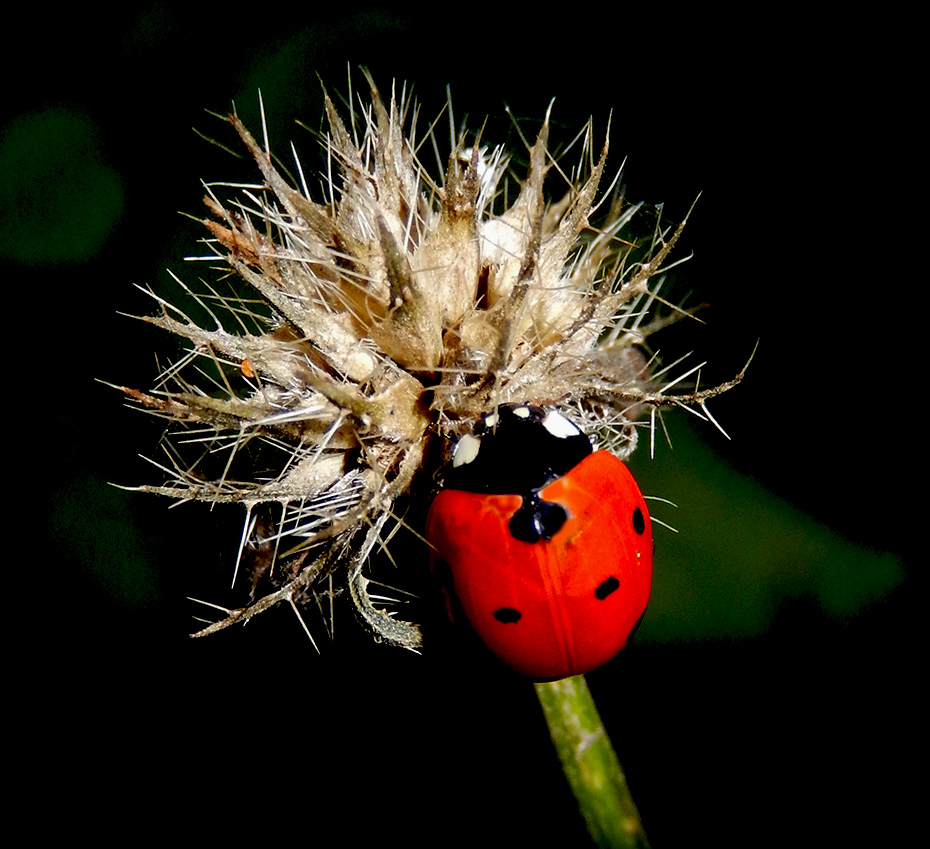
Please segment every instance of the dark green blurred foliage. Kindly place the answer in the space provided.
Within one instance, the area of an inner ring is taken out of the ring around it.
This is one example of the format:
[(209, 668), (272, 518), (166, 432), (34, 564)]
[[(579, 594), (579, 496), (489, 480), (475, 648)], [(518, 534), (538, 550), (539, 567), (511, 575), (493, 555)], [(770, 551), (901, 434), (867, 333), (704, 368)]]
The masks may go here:
[(4, 130), (0, 142), (0, 173), (5, 174), (0, 189), (0, 257), (24, 264), (72, 264), (86, 261), (102, 250), (123, 210), (123, 189), (120, 177), (106, 161), (100, 149), (97, 127), (87, 116), (76, 111), (50, 108), (16, 117)]
[(653, 601), (640, 633), (643, 639), (661, 642), (701, 639), (735, 639), (765, 635), (780, 610), (796, 601), (808, 604), (828, 621), (843, 622), (890, 595), (904, 580), (903, 564), (897, 556), (848, 539), (777, 496), (752, 477), (737, 472), (710, 449), (698, 434), (713, 438), (714, 432), (709, 423), (698, 429), (680, 413), (666, 422), (672, 446), (660, 442), (654, 459), (648, 460), (646, 444), (633, 462), (643, 492), (675, 500), (676, 508), (655, 500), (651, 503), (654, 517), (674, 527), (677, 532), (656, 528), (656, 575)]

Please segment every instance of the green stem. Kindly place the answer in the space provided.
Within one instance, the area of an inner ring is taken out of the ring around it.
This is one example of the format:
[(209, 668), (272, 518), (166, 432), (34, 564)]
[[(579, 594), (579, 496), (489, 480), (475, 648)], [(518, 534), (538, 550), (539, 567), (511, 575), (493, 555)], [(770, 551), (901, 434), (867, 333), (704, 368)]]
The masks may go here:
[(579, 675), (563, 680), (536, 684), (535, 688), (564, 771), (592, 837), (598, 846), (628, 849), (648, 849), (649, 844), (622, 770), (583, 676)]

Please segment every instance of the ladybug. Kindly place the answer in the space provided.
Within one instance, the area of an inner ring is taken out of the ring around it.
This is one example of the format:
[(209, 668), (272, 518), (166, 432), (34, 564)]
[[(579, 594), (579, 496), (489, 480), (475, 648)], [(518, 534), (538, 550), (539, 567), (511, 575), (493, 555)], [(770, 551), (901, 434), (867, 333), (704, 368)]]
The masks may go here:
[(607, 450), (595, 450), (583, 431), (559, 413), (528, 405), (502, 405), (458, 441), (444, 485), (431, 505), (426, 528), (433, 570), (443, 581), (451, 618), (461, 613), (490, 650), (513, 669), (536, 680), (555, 680), (591, 671), (614, 657), (625, 645), (646, 611), (651, 589), (653, 546), (651, 522), (645, 501), (627, 466)]

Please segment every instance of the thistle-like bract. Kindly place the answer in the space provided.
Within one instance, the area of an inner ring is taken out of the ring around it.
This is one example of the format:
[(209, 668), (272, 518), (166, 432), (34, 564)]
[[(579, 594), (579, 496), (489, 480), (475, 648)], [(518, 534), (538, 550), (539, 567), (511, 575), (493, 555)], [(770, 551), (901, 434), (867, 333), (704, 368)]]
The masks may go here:
[[(424, 139), (436, 146), (433, 129), (417, 140), (415, 107), (405, 93), (385, 104), (369, 77), (371, 100), (345, 122), (327, 97), (325, 197), (313, 201), (300, 168), (292, 182), (234, 114), (228, 118), (259, 167), (264, 182), (230, 203), (208, 192), (210, 245), (224, 280), (193, 296), (209, 319), (199, 323), (160, 298), (161, 314), (145, 320), (188, 341), (188, 352), (161, 374), (155, 391), (123, 390), (134, 403), (169, 419), (167, 483), (139, 488), (184, 500), (242, 503), (248, 509), (239, 553), (249, 550), (254, 584), (271, 588), (198, 633), (208, 634), (286, 601), (294, 608), (341, 585), (376, 638), (416, 650), (421, 631), (378, 607), (367, 592), (366, 560), (388, 535), (395, 504), (413, 489), (427, 494), (453, 443), (479, 416), (505, 401), (556, 406), (624, 457), (635, 446), (634, 416), (666, 405), (687, 404), (707, 412), (703, 402), (739, 381), (688, 395), (669, 395), (668, 389), (691, 372), (667, 381), (643, 349), (646, 337), (676, 314), (655, 315), (657, 283), (682, 228), (656, 228), (641, 242), (622, 232), (638, 208), (604, 185), (607, 145), (597, 154), (590, 122), (579, 137), (580, 166), (568, 175), (548, 152), (549, 118), (528, 150), (528, 174), (515, 183), (505, 151), (454, 137), (443, 180), (432, 179), (417, 156)], [(559, 198), (546, 203), (542, 186), (549, 171), (566, 187)]]

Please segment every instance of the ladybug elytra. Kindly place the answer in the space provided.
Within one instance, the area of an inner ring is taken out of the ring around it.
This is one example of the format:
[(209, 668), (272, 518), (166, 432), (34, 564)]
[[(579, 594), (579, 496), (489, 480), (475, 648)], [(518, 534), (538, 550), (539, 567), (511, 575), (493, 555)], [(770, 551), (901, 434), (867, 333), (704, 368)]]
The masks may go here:
[(651, 522), (644, 498), (624, 462), (605, 450), (594, 451), (587, 435), (560, 413), (528, 405), (503, 405), (480, 421), (473, 433), (459, 439), (444, 486), (431, 505), (426, 531), (434, 571), (443, 575), (448, 595), (489, 649), (513, 669), (536, 680), (553, 680), (584, 673), (606, 663), (622, 649), (645, 612), (651, 589), (653, 549)]

